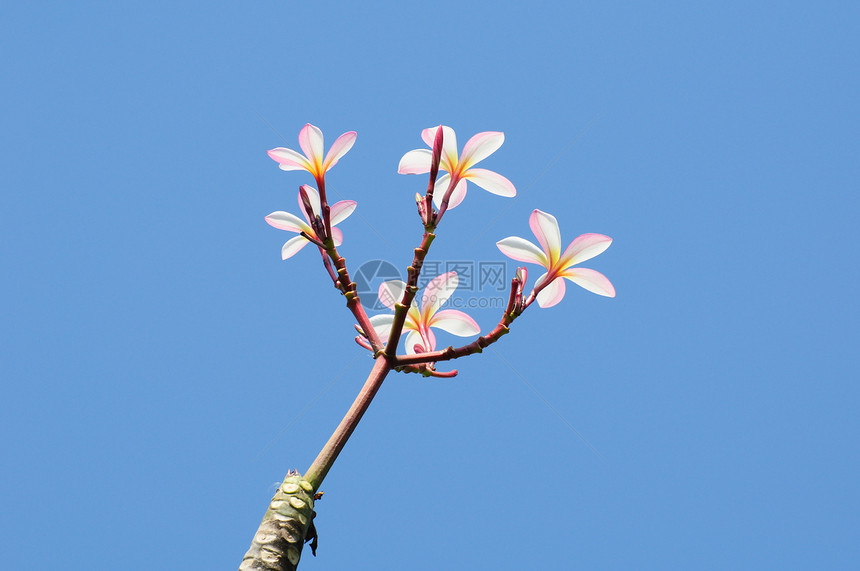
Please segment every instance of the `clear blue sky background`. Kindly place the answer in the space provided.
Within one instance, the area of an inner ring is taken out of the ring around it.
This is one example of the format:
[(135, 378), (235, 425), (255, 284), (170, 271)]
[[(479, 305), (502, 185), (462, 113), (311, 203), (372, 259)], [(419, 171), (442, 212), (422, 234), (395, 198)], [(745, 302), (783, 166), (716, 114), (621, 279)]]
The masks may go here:
[[(391, 376), (327, 479), (319, 506), (320, 556), (305, 554), (302, 569), (834, 569), (860, 566), (857, 253), (860, 10), (849, 3), (721, 2), (636, 3), (442, 2), (67, 3), (17, 3), (6, 7), (0, 31), (3, 58), (2, 141), (0, 396), (0, 554), (7, 569), (236, 569), (275, 487), (289, 467), (305, 470), (351, 403), (372, 363), (353, 340), (352, 318), (310, 248), (284, 263), (278, 255), (287, 234), (265, 225), (263, 216), (276, 209), (296, 212), (296, 190), (309, 176), (279, 171), (264, 151), (275, 146), (297, 147), (297, 132), (307, 121), (322, 127), (329, 142), (347, 129), (359, 132), (356, 146), (330, 173), (329, 186), (359, 208), (342, 226), (350, 266), (378, 258), (405, 267), (420, 233), (412, 197), (426, 181), (394, 172), (402, 153), (421, 146), (420, 129), (443, 122), (456, 129), (461, 143), (478, 131), (504, 130), (506, 144), (482, 165), (506, 175), (520, 190), (514, 201), (472, 188), (465, 203), (446, 217), (430, 258), (500, 261), (494, 242), (510, 234), (530, 238), (527, 216), (536, 207), (557, 215), (565, 243), (582, 232), (608, 233), (616, 242), (588, 265), (607, 274), (619, 291), (611, 301), (573, 287), (555, 309), (530, 309), (493, 351), (455, 363), (461, 374), (453, 381)], [(471, 311), (486, 332), (498, 321), (498, 310)]]

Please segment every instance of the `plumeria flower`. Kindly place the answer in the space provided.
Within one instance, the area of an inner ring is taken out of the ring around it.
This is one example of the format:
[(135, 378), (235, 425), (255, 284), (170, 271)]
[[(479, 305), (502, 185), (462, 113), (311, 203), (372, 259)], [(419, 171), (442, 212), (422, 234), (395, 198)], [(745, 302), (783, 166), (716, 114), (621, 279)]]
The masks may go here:
[[(486, 169), (474, 168), (475, 164), (487, 157), (500, 148), (504, 141), (504, 134), (500, 132), (484, 132), (476, 134), (468, 141), (463, 149), (462, 155), (458, 157), (455, 131), (446, 125), (422, 130), (422, 139), (432, 149), (437, 129), (443, 129), (443, 144), (440, 165), (440, 169), (448, 173), (437, 179), (433, 198), (437, 208), (441, 206), (444, 195), (452, 181), (456, 185), (449, 200), (448, 208), (451, 209), (460, 204), (465, 197), (468, 179), (491, 193), (511, 198), (516, 195), (516, 188), (507, 178)], [(430, 171), (433, 152), (429, 149), (417, 149), (408, 152), (401, 158), (398, 169), (399, 174), (422, 174)]]
[(357, 134), (352, 131), (342, 134), (334, 143), (327, 154), (323, 157), (324, 144), (322, 131), (314, 125), (306, 124), (299, 133), (299, 143), (304, 155), (291, 149), (280, 147), (268, 151), (268, 155), (279, 164), (280, 168), (285, 171), (298, 170), (305, 170), (310, 172), (318, 182), (329, 169), (335, 165), (339, 159), (349, 151), (354, 144)]
[(594, 293), (609, 297), (615, 297), (615, 289), (608, 279), (602, 274), (594, 270), (571, 267), (597, 256), (610, 246), (612, 239), (605, 235), (592, 233), (580, 235), (562, 252), (559, 227), (555, 216), (535, 209), (530, 216), (530, 227), (541, 245), (541, 249), (529, 241), (519, 237), (508, 237), (496, 243), (503, 254), (515, 260), (538, 264), (548, 270), (536, 281), (537, 301), (541, 307), (550, 307), (557, 304), (565, 295), (565, 278)]
[[(416, 354), (415, 346), (420, 344), (420, 352), (429, 352), (435, 350), (436, 344), (435, 336), (431, 328), (437, 328), (462, 337), (480, 334), (480, 327), (472, 318), (463, 312), (450, 309), (440, 310), (458, 286), (459, 280), (457, 273), (452, 271), (435, 277), (424, 289), (420, 306), (414, 301), (408, 311), (402, 333), (407, 333), (406, 344), (407, 353)], [(394, 305), (402, 299), (406, 284), (399, 280), (384, 282), (379, 289), (379, 300), (388, 307), (394, 310)], [(388, 339), (394, 318), (393, 314), (376, 315), (369, 320), (382, 340)]]
[[(316, 240), (323, 241), (315, 232), (311, 226), (311, 222), (305, 209), (300, 190), (298, 199), (300, 210), (304, 214), (305, 221), (290, 213), (282, 211), (276, 211), (265, 217), (267, 223), (278, 229), (299, 233), (303, 232)], [(345, 200), (332, 205), (330, 210), (332, 230), (332, 236), (335, 246), (341, 245), (343, 238), (341, 230), (333, 226), (345, 219), (356, 209), (356, 201)], [(286, 260), (295, 254), (310, 242), (303, 236), (299, 235), (287, 241), (282, 248), (282, 259)], [(319, 194), (315, 189), (307, 185), (301, 186), (307, 195), (313, 212), (317, 216), (321, 216), (321, 207)]]

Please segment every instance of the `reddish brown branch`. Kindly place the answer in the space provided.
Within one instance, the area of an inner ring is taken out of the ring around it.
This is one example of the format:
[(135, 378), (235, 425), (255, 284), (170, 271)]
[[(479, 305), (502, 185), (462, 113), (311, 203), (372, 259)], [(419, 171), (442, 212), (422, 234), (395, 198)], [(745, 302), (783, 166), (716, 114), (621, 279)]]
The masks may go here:
[[(338, 252), (332, 238), (328, 237), (325, 241), (325, 252), (328, 256), (328, 260), (324, 259), (330, 274), (335, 281), (335, 285), (347, 299), (347, 306), (353, 314), (370, 345), (373, 352), (377, 353), (383, 351), (383, 346), (362, 305), (356, 290), (356, 284), (351, 281), (345, 260)], [(330, 259), (334, 266), (334, 274), (329, 264)]]
[(305, 474), (304, 478), (312, 485), (314, 492), (318, 491), (320, 485), (364, 414), (391, 368), (389, 362), (384, 358), (378, 358), (362, 389), (342, 421)]
[(417, 285), (424, 260), (436, 235), (428, 230), (423, 235), (421, 245), (414, 250), (413, 262), (407, 269), (407, 280), (402, 299), (396, 303), (393, 321), (385, 351), (386, 356), (390, 358), (395, 356), (399, 340), (408, 311), (418, 291)]

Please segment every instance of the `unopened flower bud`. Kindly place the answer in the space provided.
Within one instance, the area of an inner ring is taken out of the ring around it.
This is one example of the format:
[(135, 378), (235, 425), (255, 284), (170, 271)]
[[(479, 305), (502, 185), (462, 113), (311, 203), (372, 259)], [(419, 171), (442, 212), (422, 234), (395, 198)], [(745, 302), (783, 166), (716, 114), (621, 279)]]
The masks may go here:
[(421, 194), (416, 193), (416, 202), (418, 210), (419, 215), (422, 221), (426, 224), (427, 220), (427, 206), (425, 198), (420, 195)]
[(435, 164), (437, 168), (440, 161), (443, 144), (443, 130), (442, 125), (439, 125), (436, 130), (432, 152), (432, 157), (431, 164)]
[(313, 212), (313, 207), (306, 189), (308, 185), (301, 185), (299, 192), (303, 207), (308, 216), (308, 219), (313, 220), (317, 214)]
[(326, 234), (324, 224), (320, 216), (316, 215), (311, 221), (311, 226), (317, 238), (322, 242), (324, 242)]
[(516, 278), (519, 283), (519, 293), (522, 293), (527, 279), (527, 267), (518, 267), (516, 273)]

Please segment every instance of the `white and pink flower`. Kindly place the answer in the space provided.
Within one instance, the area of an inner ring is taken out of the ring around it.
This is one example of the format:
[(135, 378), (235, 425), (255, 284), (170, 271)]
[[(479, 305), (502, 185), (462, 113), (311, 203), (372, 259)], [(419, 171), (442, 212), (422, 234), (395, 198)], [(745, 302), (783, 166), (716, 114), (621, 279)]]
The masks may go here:
[[(420, 305), (414, 301), (408, 311), (402, 332), (407, 334), (406, 341), (406, 350), (408, 354), (433, 351), (436, 347), (436, 338), (431, 328), (437, 328), (452, 334), (463, 337), (480, 334), (480, 328), (474, 320), (464, 312), (451, 309), (440, 309), (448, 300), (460, 282), (456, 272), (452, 271), (435, 277), (424, 289)], [(383, 304), (392, 309), (402, 299), (406, 284), (399, 280), (384, 282), (379, 289), (379, 299)], [(380, 338), (384, 340), (388, 338), (394, 319), (393, 313), (373, 316), (370, 321)]]
[[(276, 211), (265, 217), (266, 222), (272, 226), (279, 229), (297, 233), (303, 232), (312, 238), (321, 241), (311, 226), (311, 222), (305, 209), (300, 190), (298, 199), (300, 210), (304, 216), (305, 220), (285, 211)], [(343, 236), (341, 230), (333, 226), (346, 219), (356, 208), (356, 201), (346, 200), (336, 203), (330, 207), (331, 225), (332, 236), (335, 246), (340, 246), (343, 240)], [(294, 255), (311, 241), (300, 235), (287, 241), (282, 248), (282, 259), (286, 260)], [(321, 216), (320, 196), (315, 189), (307, 185), (300, 187), (306, 192), (313, 212), (316, 216)]]
[[(434, 202), (439, 208), (450, 183), (455, 185), (449, 200), (448, 209), (454, 208), (462, 202), (467, 192), (467, 180), (470, 180), (480, 187), (494, 194), (511, 198), (516, 195), (516, 188), (507, 178), (492, 171), (480, 168), (474, 168), (475, 164), (487, 157), (500, 148), (504, 141), (504, 134), (500, 132), (484, 132), (476, 134), (466, 144), (458, 158), (456, 134), (452, 128), (445, 126), (439, 126), (422, 130), (422, 139), (432, 149), (437, 129), (443, 129), (443, 143), (440, 164), (440, 169), (447, 173), (437, 179), (434, 191)], [(401, 158), (398, 169), (399, 174), (422, 174), (430, 171), (433, 152), (429, 149), (417, 149), (408, 152)]]
[(610, 281), (602, 273), (589, 269), (572, 267), (600, 254), (610, 246), (612, 239), (606, 235), (592, 233), (580, 235), (562, 252), (559, 226), (555, 216), (535, 209), (530, 216), (530, 226), (542, 248), (520, 237), (508, 237), (496, 243), (503, 254), (515, 260), (538, 264), (548, 270), (536, 281), (537, 301), (541, 307), (550, 307), (560, 302), (565, 293), (565, 278), (594, 293), (613, 298), (616, 293)]
[(318, 182), (329, 169), (333, 167), (343, 155), (347, 153), (354, 144), (357, 134), (353, 131), (342, 134), (334, 143), (327, 154), (323, 156), (324, 146), (323, 134), (320, 129), (311, 124), (306, 124), (299, 133), (299, 143), (304, 155), (291, 149), (280, 147), (267, 151), (268, 155), (279, 164), (280, 168), (285, 171), (304, 170), (310, 172)]

